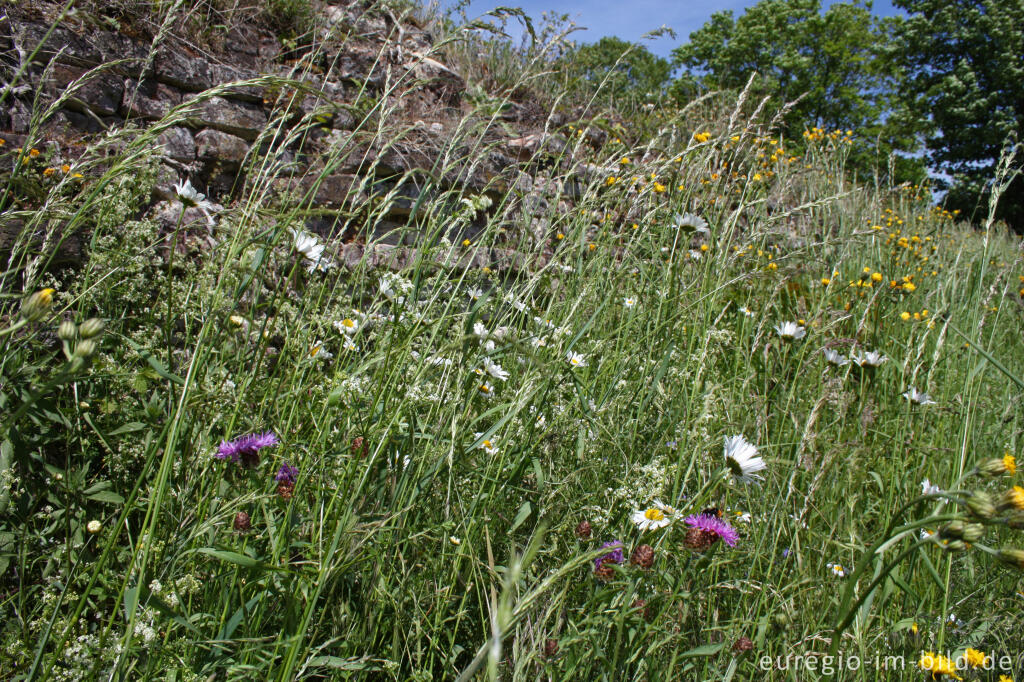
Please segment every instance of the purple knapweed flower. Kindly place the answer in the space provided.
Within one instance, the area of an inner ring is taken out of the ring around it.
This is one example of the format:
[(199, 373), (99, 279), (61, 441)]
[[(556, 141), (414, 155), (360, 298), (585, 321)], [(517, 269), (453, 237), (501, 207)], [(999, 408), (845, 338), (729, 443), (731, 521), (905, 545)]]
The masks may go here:
[(599, 557), (594, 560), (595, 566), (595, 570), (600, 568), (604, 563), (609, 562), (620, 564), (625, 561), (622, 541), (614, 540), (602, 544), (601, 549), (608, 548), (613, 550)]
[(692, 515), (685, 518), (684, 522), (690, 526), (712, 534), (721, 539), (730, 547), (735, 546), (739, 538), (738, 532), (726, 522), (716, 516), (708, 514), (702, 514), (698, 515)]
[(253, 468), (258, 462), (258, 451), (263, 448), (275, 445), (279, 442), (275, 434), (271, 430), (260, 434), (252, 434), (240, 437), (232, 441), (222, 441), (215, 456), (221, 459), (228, 459)]
[(296, 482), (299, 471), (298, 468), (292, 466), (287, 463), (283, 463), (275, 476), (275, 482), (293, 484)]

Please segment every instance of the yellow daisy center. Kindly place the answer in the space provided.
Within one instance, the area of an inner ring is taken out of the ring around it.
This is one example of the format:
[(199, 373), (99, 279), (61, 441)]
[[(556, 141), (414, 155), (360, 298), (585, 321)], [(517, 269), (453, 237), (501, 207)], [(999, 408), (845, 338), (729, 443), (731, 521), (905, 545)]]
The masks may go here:
[(1007, 453), (1003, 458), (1003, 462), (1006, 469), (1008, 473), (1012, 475), (1016, 473), (1016, 468), (1015, 457), (1012, 455)]
[(645, 511), (644, 515), (646, 519), (653, 521), (662, 521), (665, 517), (664, 513), (658, 508), (650, 508)]

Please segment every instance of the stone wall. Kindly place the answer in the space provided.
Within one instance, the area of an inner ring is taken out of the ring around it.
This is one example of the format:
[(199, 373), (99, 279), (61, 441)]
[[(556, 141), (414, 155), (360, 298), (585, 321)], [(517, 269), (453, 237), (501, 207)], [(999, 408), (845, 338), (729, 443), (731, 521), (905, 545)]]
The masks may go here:
[[(390, 12), (370, 9), (360, 1), (323, 4), (321, 25), (310, 48), (285, 50), (277, 36), (253, 24), (232, 28), (217, 50), (202, 49), (179, 35), (130, 36), (74, 14), (54, 25), (53, 7), (24, 2), (5, 9), (0, 28), (0, 72), (5, 83), (13, 84), (0, 108), (0, 133), (9, 148), (48, 144), (50, 156), (72, 165), (88, 138), (133, 125), (142, 130), (157, 124), (164, 128), (157, 138), (165, 171), (156, 199), (169, 198), (172, 181), (187, 177), (213, 200), (225, 205), (265, 181), (267, 201), (317, 209), (307, 220), (309, 229), (359, 247), (368, 240), (396, 244), (415, 238), (417, 215), (439, 195), (453, 190), (502, 198), (512, 189), (536, 219), (555, 202), (565, 201), (564, 185), (533, 177), (543, 164), (566, 163), (566, 140), (549, 131), (560, 117), (514, 105), (497, 120), (485, 121), (475, 134), (455, 133), (472, 113), (464, 98), (466, 83), (440, 59), (429, 32), (411, 23), (398, 24)], [(55, 108), (38, 129), (31, 131), (33, 112)], [(382, 110), (393, 135), (376, 134)], [(480, 213), (475, 226), (478, 230), (486, 216)]]

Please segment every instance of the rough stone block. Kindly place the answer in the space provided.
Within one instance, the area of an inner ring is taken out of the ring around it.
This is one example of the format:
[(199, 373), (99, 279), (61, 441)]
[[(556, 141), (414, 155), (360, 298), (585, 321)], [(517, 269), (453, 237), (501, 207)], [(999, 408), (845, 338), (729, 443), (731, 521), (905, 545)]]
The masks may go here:
[(249, 145), (244, 139), (218, 130), (210, 129), (203, 129), (195, 137), (196, 156), (202, 161), (218, 161), (226, 165), (236, 167), (242, 162), (249, 150)]
[(216, 96), (197, 103), (187, 118), (194, 126), (212, 128), (250, 140), (254, 140), (267, 124), (267, 118), (263, 111), (257, 106), (243, 102), (233, 101)]

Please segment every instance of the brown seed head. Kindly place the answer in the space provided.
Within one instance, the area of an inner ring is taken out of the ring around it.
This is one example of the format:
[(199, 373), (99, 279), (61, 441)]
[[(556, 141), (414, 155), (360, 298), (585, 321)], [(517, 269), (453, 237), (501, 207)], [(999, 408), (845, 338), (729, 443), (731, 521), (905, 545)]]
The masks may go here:
[(684, 545), (688, 548), (695, 551), (702, 552), (708, 549), (719, 537), (714, 533), (693, 527), (688, 530), (684, 539)]
[(614, 578), (615, 572), (612, 566), (611, 562), (604, 562), (595, 569), (594, 574), (597, 579), (603, 582), (608, 582)]
[(233, 527), (235, 531), (242, 533), (246, 532), (251, 529), (251, 522), (250, 515), (244, 511), (240, 511), (236, 515), (233, 522)]
[(582, 540), (590, 540), (592, 533), (592, 529), (591, 525), (587, 520), (583, 520), (576, 526), (575, 533)]
[(559, 651), (559, 647), (557, 639), (552, 638), (548, 638), (545, 642), (543, 650), (543, 653), (546, 658), (552, 658), (557, 655)]
[(734, 653), (741, 654), (753, 649), (753, 642), (747, 637), (742, 635), (734, 644), (732, 648)]
[(630, 559), (631, 564), (636, 565), (645, 570), (652, 567), (654, 560), (654, 550), (649, 544), (642, 544), (635, 548)]
[(646, 600), (637, 598), (632, 604), (632, 608), (638, 611), (641, 616), (645, 621), (650, 622), (653, 620), (654, 614), (653, 608), (648, 604)]

